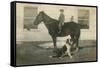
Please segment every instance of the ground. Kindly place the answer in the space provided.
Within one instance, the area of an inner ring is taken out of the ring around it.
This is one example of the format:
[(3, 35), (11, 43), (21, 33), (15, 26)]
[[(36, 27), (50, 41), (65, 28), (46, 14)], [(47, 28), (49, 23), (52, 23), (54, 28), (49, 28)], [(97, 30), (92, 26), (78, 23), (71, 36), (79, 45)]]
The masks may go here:
[[(52, 43), (52, 41), (46, 41), (42, 42), (44, 41), (38, 42), (24, 42), (18, 43), (16, 49), (17, 47), (16, 52), (16, 57), (17, 55), (16, 60), (16, 64), (19, 65), (30, 65), (41, 64), (45, 64), (60, 63), (64, 63), (73, 62), (77, 62), (92, 61), (96, 61), (96, 42), (92, 40), (93, 41), (87, 40), (89, 41), (85, 40), (83, 40), (79, 41), (79, 43), (80, 47), (78, 52), (73, 54), (73, 58), (71, 60), (68, 56), (61, 58), (52, 58), (48, 57), (54, 55), (53, 50), (53, 48), (49, 48), (50, 47), (46, 48), (44, 47), (46, 46), (40, 47), (43, 45), (45, 44), (48, 45), (46, 44), (50, 45), (50, 44), (47, 43)], [(53, 45), (51, 45), (51, 46), (53, 47)], [(42, 45), (40, 46), (38, 45)]]

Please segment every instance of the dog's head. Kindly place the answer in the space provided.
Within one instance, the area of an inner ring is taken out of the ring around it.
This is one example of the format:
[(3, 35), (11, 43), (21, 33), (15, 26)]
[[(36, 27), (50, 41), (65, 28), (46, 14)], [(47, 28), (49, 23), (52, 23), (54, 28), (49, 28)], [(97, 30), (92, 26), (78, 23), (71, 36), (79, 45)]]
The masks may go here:
[(72, 45), (73, 42), (70, 35), (69, 36), (68, 34), (66, 43), (69, 43), (67, 44)]

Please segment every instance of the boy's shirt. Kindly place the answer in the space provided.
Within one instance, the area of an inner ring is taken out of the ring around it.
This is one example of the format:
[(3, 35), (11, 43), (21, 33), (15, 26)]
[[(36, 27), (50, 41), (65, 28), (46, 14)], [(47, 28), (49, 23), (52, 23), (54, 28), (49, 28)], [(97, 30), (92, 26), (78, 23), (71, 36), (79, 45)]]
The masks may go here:
[(65, 18), (64, 14), (61, 13), (59, 17), (59, 23), (64, 23)]

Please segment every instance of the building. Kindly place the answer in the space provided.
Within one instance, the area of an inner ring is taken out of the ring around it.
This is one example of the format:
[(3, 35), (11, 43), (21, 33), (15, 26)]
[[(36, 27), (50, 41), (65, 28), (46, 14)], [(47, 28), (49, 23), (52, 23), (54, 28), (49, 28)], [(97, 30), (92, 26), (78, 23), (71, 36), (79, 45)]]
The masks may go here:
[[(94, 7), (89, 7), (73, 6), (63, 6), (53, 5), (33, 4), (25, 4), (17, 3), (16, 9), (17, 13), (16, 16), (17, 14), (16, 20), (16, 24), (17, 32), (16, 37), (17, 35), (17, 41), (50, 41), (52, 40), (49, 34), (48, 35), (48, 31), (42, 21), (40, 25), (39, 23), (39, 28), (37, 29), (31, 28), (34, 26), (30, 25), (31, 29), (29, 30), (25, 29), (28, 27), (25, 27), (25, 21), (27, 26), (27, 23), (31, 23), (31, 25), (34, 20), (36, 16), (40, 11), (44, 11), (46, 14), (55, 19), (58, 19), (59, 15), (59, 9), (62, 9), (60, 8), (64, 9), (65, 20), (66, 22), (70, 21), (71, 16), (74, 16), (74, 21), (76, 22), (83, 21), (81, 20), (85, 19), (83, 20), (87, 22), (83, 23), (87, 25), (88, 26), (82, 29), (81, 30), (81, 35), (80, 40), (96, 40), (96, 8)], [(82, 17), (83, 15), (83, 19)]]

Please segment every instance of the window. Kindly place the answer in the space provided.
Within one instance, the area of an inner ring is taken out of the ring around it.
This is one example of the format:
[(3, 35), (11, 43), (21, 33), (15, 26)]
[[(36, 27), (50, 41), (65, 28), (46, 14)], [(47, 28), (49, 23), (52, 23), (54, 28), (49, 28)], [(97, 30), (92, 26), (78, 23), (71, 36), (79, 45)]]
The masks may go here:
[(33, 24), (34, 21), (37, 15), (37, 10), (38, 12), (37, 7), (24, 7), (24, 29), (31, 30), (29, 29), (34, 29), (35, 28)]
[(81, 9), (79, 9), (78, 12), (78, 22), (81, 26), (81, 29), (89, 29), (89, 10)]

